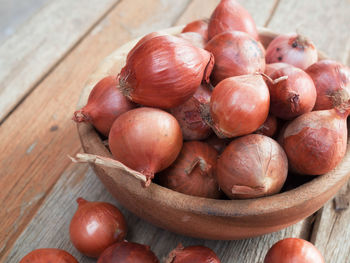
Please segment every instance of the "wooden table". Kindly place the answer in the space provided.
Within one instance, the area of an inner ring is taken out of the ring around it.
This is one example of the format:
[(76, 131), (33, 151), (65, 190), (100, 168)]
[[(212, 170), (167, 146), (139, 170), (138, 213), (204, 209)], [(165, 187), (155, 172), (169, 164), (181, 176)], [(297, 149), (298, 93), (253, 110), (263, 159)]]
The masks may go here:
[[(67, 250), (81, 262), (96, 262), (79, 253), (70, 243), (68, 231), (70, 220), (77, 206), (75, 199), (80, 196), (90, 200), (99, 200), (118, 204), (108, 193), (88, 165), (75, 165), (66, 157), (82, 151), (75, 124), (70, 120), (84, 83), (105, 56), (129, 40), (155, 30), (183, 24), (195, 19), (209, 17), (219, 0), (120, 0), (74, 0), (54, 0), (44, 6), (11, 37), (1, 44), (0, 49), (0, 150), (0, 198), (2, 205), (0, 212), (0, 262), (16, 262), (31, 250), (43, 247), (55, 247)], [(199, 244), (208, 246), (215, 250), (223, 262), (244, 262), (251, 263), (262, 262), (269, 247), (278, 240), (287, 237), (299, 237), (310, 240), (320, 249), (328, 263), (350, 263), (350, 209), (339, 207), (340, 202), (331, 200), (316, 214), (295, 225), (276, 233), (240, 241), (206, 241), (177, 235), (153, 226), (122, 209), (129, 225), (128, 240), (148, 244), (161, 259), (180, 242), (186, 245)], [(346, 0), (264, 0), (241, 0), (242, 4), (249, 10), (259, 26), (265, 26), (280, 32), (288, 32), (297, 30), (313, 39), (317, 46), (331, 57), (349, 65), (350, 61), (350, 2)], [(336, 199), (348, 202), (350, 194), (350, 183), (341, 190)]]

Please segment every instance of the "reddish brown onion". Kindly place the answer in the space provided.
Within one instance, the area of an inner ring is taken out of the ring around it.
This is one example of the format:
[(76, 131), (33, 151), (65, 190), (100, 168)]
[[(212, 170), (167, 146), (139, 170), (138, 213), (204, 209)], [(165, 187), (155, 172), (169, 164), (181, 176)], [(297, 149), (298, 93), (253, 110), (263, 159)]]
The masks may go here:
[(220, 155), (229, 143), (230, 141), (231, 140), (219, 138), (214, 134), (212, 134), (209, 138), (204, 141), (207, 143), (217, 150), (217, 151)]
[(132, 54), (133, 54), (136, 49), (144, 43), (150, 39), (154, 38), (155, 37), (165, 35), (158, 32), (153, 32), (151, 33), (150, 33), (142, 37), (129, 52), (127, 55), (127, 61), (131, 55)]
[(311, 243), (305, 240), (297, 238), (287, 238), (282, 240), (281, 240), (274, 244), (269, 250), (264, 259), (264, 263), (295, 263), (293, 262), (302, 263), (324, 263), (324, 259), (318, 249)]
[(316, 88), (317, 93), (317, 97), (315, 105), (313, 110), (323, 110), (330, 109), (334, 107), (334, 100), (337, 96), (339, 90), (344, 89), (350, 94), (350, 68), (339, 63), (335, 61), (329, 60), (323, 60), (315, 63), (306, 69), (306, 71), (313, 80)]
[(164, 111), (157, 109), (144, 107), (129, 111), (123, 114), (114, 122), (109, 135), (109, 146), (114, 158), (129, 167), (144, 174), (148, 179), (152, 179), (155, 173), (165, 169), (173, 163), (177, 157), (182, 147), (182, 136), (180, 127), (176, 119), (170, 114)]
[(316, 91), (315, 86), (311, 78), (303, 70), (287, 64), (286, 63), (284, 67), (278, 66), (279, 68), (275, 70), (269, 75), (271, 79), (276, 80), (282, 77), (287, 77), (287, 79), (275, 82), (267, 81), (271, 101), (270, 112), (278, 118), (289, 120), (312, 110), (315, 104), (316, 98)]
[[(217, 85), (212, 93), (210, 104), (210, 111), (211, 119), (209, 121), (216, 134), (221, 138), (225, 137), (230, 138), (251, 133), (258, 129), (265, 121), (268, 115), (270, 102), (270, 98), (268, 89), (263, 79), (260, 75), (244, 75), (228, 78), (222, 81)], [(208, 116), (204, 116), (206, 112), (203, 113), (204, 118), (208, 120)]]
[(277, 118), (271, 114), (270, 113), (264, 123), (260, 126), (258, 130), (255, 131), (255, 133), (263, 135), (270, 137), (272, 137), (276, 134), (278, 126)]
[(108, 136), (109, 131), (115, 119), (121, 114), (136, 107), (136, 105), (123, 96), (121, 92), (117, 88), (118, 82), (115, 76), (108, 76), (99, 81), (94, 87), (91, 92), (89, 96), (88, 101), (86, 106), (79, 110), (74, 112), (74, 115), (72, 119), (76, 122), (88, 122), (92, 124), (96, 129), (104, 135)]
[(211, 76), (214, 83), (215, 84), (226, 78), (240, 75), (253, 74), (257, 72), (264, 72), (265, 68), (265, 59), (264, 50), (261, 44), (253, 39), (251, 36), (243, 32), (234, 31), (236, 32), (224, 32), (215, 36), (209, 41), (205, 47), (205, 49), (212, 53), (215, 58), (215, 65)]
[(289, 162), (294, 171), (301, 174), (314, 175), (318, 175), (326, 173), (335, 168), (345, 155), (347, 143), (347, 125), (346, 120), (348, 115), (347, 111), (336, 109), (316, 111), (303, 114), (288, 124), (279, 140), (285, 151), (288, 157)]
[(196, 92), (189, 100), (177, 107), (170, 109), (170, 113), (177, 119), (181, 128), (184, 140), (199, 140), (206, 139), (212, 132), (210, 126), (201, 118), (199, 106), (200, 103), (206, 104), (210, 102), (211, 91), (203, 84), (199, 86)]
[(78, 263), (78, 262), (72, 255), (65, 251), (60, 249), (52, 248), (41, 248), (43, 249), (38, 249), (34, 250), (26, 255), (27, 256), (23, 257), (19, 263), (46, 263), (50, 262), (59, 263)]
[(191, 32), (195, 32), (200, 34), (203, 38), (206, 43), (208, 40), (208, 22), (205, 20), (196, 20), (186, 25), (182, 31), (182, 33)]
[(185, 248), (181, 245), (178, 246), (178, 247), (171, 251), (167, 259), (166, 258), (166, 263), (219, 263), (221, 262), (219, 258), (217, 256), (214, 251), (207, 247), (203, 246), (189, 246)]
[(270, 63), (283, 62), (294, 66), (300, 68), (304, 70), (318, 60), (318, 54), (316, 49), (313, 43), (308, 39), (300, 35), (296, 34), (286, 34), (277, 36), (268, 46), (266, 52), (266, 63)]
[(131, 242), (123, 241), (124, 242), (119, 242), (112, 245), (105, 250), (98, 259), (97, 263), (154, 263), (159, 263), (158, 259), (152, 251), (151, 251), (149, 246)]
[(267, 136), (256, 134), (251, 134), (234, 140), (229, 144), (220, 156), (218, 160), (216, 173), (220, 188), (230, 199), (240, 199), (255, 198), (274, 194), (280, 191), (286, 179), (288, 171), (288, 161), (286, 155), (280, 145), (275, 141)]
[(177, 35), (175, 36), (177, 36), (188, 41), (193, 45), (196, 47), (204, 49), (206, 42), (202, 35), (198, 34), (200, 33), (192, 32), (184, 32), (186, 33), (181, 33)]
[(221, 196), (216, 177), (214, 173), (218, 154), (216, 150), (207, 143), (196, 141), (191, 141), (183, 143), (183, 147), (176, 161), (167, 169), (162, 172), (159, 177), (160, 184), (166, 187), (179, 192), (189, 195), (210, 198), (217, 199)]
[(114, 243), (124, 240), (127, 232), (127, 225), (124, 217), (117, 207), (105, 202), (89, 202), (81, 198), (77, 198), (78, 208), (71, 221), (70, 226), (70, 238), (73, 244), (82, 254), (96, 258), (108, 247)]
[(209, 22), (208, 29), (208, 35), (209, 39), (223, 32), (230, 31), (240, 31), (245, 32), (252, 36), (254, 39), (258, 40), (258, 34), (256, 26), (254, 21), (251, 16), (246, 9), (241, 6), (236, 0), (221, 0), (221, 1), (212, 14)]
[(124, 95), (133, 101), (144, 105), (162, 108), (170, 108), (175, 107), (183, 103), (191, 97), (203, 80), (209, 83), (209, 78), (214, 62), (212, 54), (200, 48), (194, 47), (189, 41), (173, 36), (157, 36), (146, 41), (137, 48), (133, 53), (128, 56), (126, 64), (119, 74), (119, 87)]

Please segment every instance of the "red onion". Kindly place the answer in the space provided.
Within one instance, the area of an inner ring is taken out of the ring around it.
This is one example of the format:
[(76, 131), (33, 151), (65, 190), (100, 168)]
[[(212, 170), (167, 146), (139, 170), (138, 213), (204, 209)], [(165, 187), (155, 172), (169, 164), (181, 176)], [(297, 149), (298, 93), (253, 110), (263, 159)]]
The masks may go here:
[(177, 35), (176, 36), (186, 40), (190, 42), (193, 46), (204, 49), (206, 42), (206, 41), (203, 37), (203, 36), (198, 33), (194, 32), (184, 32), (186, 33), (181, 33)]
[(191, 32), (195, 32), (200, 34), (203, 38), (206, 43), (208, 40), (208, 22), (205, 20), (196, 20), (186, 25), (182, 31), (182, 33)]
[(180, 244), (177, 248), (170, 252), (170, 253), (167, 259), (166, 258), (166, 263), (219, 263), (221, 262), (219, 258), (217, 256), (214, 251), (207, 247), (203, 246), (189, 246), (185, 248), (181, 245)]
[(350, 95), (350, 68), (343, 65), (335, 61), (329, 60), (323, 60), (315, 63), (306, 69), (306, 71), (313, 80), (316, 88), (317, 93), (317, 97), (315, 105), (313, 110), (323, 110), (330, 109), (334, 107), (334, 100), (339, 94), (338, 90), (345, 89)]
[[(222, 81), (217, 85), (212, 93), (210, 104), (210, 113), (212, 120), (210, 120), (212, 127), (217, 135), (221, 138), (227, 137), (230, 138), (251, 133), (258, 129), (265, 121), (268, 115), (270, 102), (270, 98), (268, 89), (263, 79), (260, 75), (245, 75), (228, 78)], [(208, 119), (204, 111), (203, 115), (205, 119)]]
[(269, 250), (265, 257), (264, 263), (295, 263), (293, 262), (300, 263), (324, 263), (324, 260), (321, 254), (315, 246), (311, 243), (305, 240), (297, 238), (288, 238), (281, 240), (274, 244)]
[(220, 155), (229, 143), (230, 141), (231, 140), (219, 138), (214, 134), (212, 134), (209, 138), (204, 141), (207, 143), (217, 150), (217, 151)]
[(176, 119), (170, 114), (164, 111), (157, 109), (144, 107), (129, 111), (123, 114), (114, 122), (109, 135), (109, 146), (114, 158), (129, 167), (145, 175), (149, 180), (153, 178), (155, 173), (165, 169), (173, 163), (177, 157), (182, 147), (182, 136), (180, 127)]
[(175, 107), (183, 103), (191, 97), (204, 79), (207, 83), (214, 63), (212, 54), (202, 49), (195, 47), (189, 42), (183, 39), (173, 36), (157, 36), (146, 41), (137, 48), (133, 53), (128, 56), (126, 64), (119, 74), (119, 87), (124, 95), (133, 101), (143, 105), (164, 108), (170, 108)]
[(266, 52), (266, 63), (283, 62), (294, 66), (300, 68), (304, 70), (318, 60), (318, 54), (313, 42), (303, 36), (295, 34), (278, 35), (268, 46)]
[(74, 246), (83, 254), (88, 256), (97, 258), (105, 249), (114, 243), (124, 240), (127, 232), (127, 225), (123, 215), (118, 208), (108, 203), (102, 202), (89, 202), (81, 198), (77, 198), (78, 208), (71, 221), (70, 226), (70, 238)]
[(180, 106), (170, 109), (170, 113), (177, 119), (180, 125), (182, 132), (184, 140), (201, 140), (207, 138), (212, 132), (211, 128), (206, 123), (201, 117), (199, 108), (198, 106), (200, 102), (206, 104), (210, 102), (211, 93), (207, 87), (203, 85), (200, 85), (193, 97)]
[(73, 120), (76, 122), (88, 122), (92, 124), (96, 129), (104, 135), (108, 136), (109, 131), (115, 119), (121, 114), (136, 107), (136, 105), (125, 98), (117, 88), (118, 84), (116, 77), (112, 76), (108, 76), (99, 81), (94, 87), (91, 92), (89, 96), (88, 101), (86, 106), (79, 110), (74, 112)]
[[(307, 112), (309, 112), (313, 109), (316, 99), (316, 90), (312, 79), (302, 70), (291, 65), (285, 64), (284, 68), (279, 65), (279, 69), (275, 70), (269, 75), (271, 79), (278, 80), (276, 81), (267, 81), (270, 93), (271, 103), (270, 112), (278, 118), (289, 120)], [(286, 79), (278, 81), (279, 78), (287, 76)]]
[(260, 126), (258, 130), (255, 131), (255, 133), (267, 136), (272, 138), (276, 133), (277, 131), (278, 125), (277, 118), (271, 114), (270, 113), (264, 123)]
[(286, 155), (280, 145), (275, 141), (269, 137), (257, 134), (251, 134), (234, 140), (229, 144), (220, 156), (218, 160), (216, 173), (220, 188), (230, 199), (238, 199), (255, 198), (274, 194), (280, 191), (286, 179), (288, 171), (288, 161)]
[(155, 255), (150, 249), (150, 247), (141, 244), (124, 241), (123, 242), (119, 242), (112, 245), (105, 250), (98, 259), (97, 263), (154, 263), (159, 263), (158, 259)]
[(289, 162), (294, 171), (301, 174), (314, 175), (318, 175), (326, 173), (335, 168), (345, 155), (347, 143), (347, 125), (346, 120), (349, 112), (338, 109), (315, 111), (303, 114), (288, 124), (280, 139), (280, 142), (284, 149), (288, 157)]
[(218, 152), (215, 149), (206, 143), (197, 141), (192, 141), (190, 142), (185, 142), (181, 151), (177, 159), (169, 168), (165, 170), (159, 175), (160, 184), (170, 189), (189, 195), (217, 199), (221, 196), (216, 177), (214, 174)]
[(37, 249), (31, 252), (24, 257), (23, 257), (19, 263), (47, 263), (51, 262), (58, 263), (78, 263), (78, 262), (72, 255), (65, 251), (60, 249), (52, 248), (43, 248), (41, 249)]
[(240, 31), (245, 32), (252, 36), (254, 39), (258, 40), (258, 34), (255, 23), (251, 16), (246, 9), (241, 6), (237, 1), (233, 0), (221, 0), (221, 1), (212, 14), (209, 22), (208, 31), (209, 40), (210, 39), (219, 34), (223, 32), (230, 31)]
[(251, 36), (243, 32), (234, 31), (236, 32), (224, 32), (215, 36), (209, 41), (205, 47), (205, 49), (212, 53), (215, 58), (215, 65), (212, 74), (212, 78), (215, 84), (226, 78), (240, 75), (253, 74), (257, 72), (264, 72), (265, 68), (265, 59), (264, 50), (261, 44), (253, 39)]

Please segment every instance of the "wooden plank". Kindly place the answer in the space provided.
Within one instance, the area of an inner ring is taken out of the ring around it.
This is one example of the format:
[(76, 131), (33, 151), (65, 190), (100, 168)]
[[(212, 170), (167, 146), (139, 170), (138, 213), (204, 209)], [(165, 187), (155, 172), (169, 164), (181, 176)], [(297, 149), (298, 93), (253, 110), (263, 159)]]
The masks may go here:
[(0, 47), (0, 123), (18, 103), (58, 62), (86, 33), (118, 0), (93, 0), (89, 1), (79, 0), (75, 1), (65, 0), (60, 0), (56, 1), (52, 1), (33, 17), (10, 38), (5, 41)]
[(0, 185), (6, 186), (0, 193), (0, 200), (2, 200), (2, 208), (0, 212), (0, 256), (5, 255), (25, 226), (29, 222), (47, 194), (70, 162), (67, 158), (66, 154), (73, 154), (80, 149), (80, 142), (77, 135), (76, 128), (71, 118), (85, 81), (95, 69), (102, 59), (119, 46), (138, 35), (154, 30), (169, 27), (174, 20), (181, 14), (188, 4), (188, 0), (177, 1), (176, 6), (169, 0), (133, 0), (120, 2), (57, 67), (53, 71), (26, 99), (6, 120), (0, 127), (1, 146), (0, 159)]
[(70, 221), (77, 207), (75, 200), (79, 196), (91, 201), (103, 201), (112, 203), (120, 208), (125, 216), (128, 224), (129, 230), (126, 240), (150, 245), (152, 249), (160, 259), (164, 258), (168, 253), (180, 243), (186, 246), (191, 245), (204, 245), (209, 247), (216, 251), (222, 262), (242, 262), (262, 262), (265, 255), (269, 247), (274, 243), (287, 236), (300, 236), (307, 239), (309, 222), (305, 221), (273, 234), (265, 235), (260, 237), (237, 241), (211, 241), (191, 238), (171, 233), (156, 227), (144, 221), (127, 211), (117, 203), (113, 197), (109, 194), (91, 169), (87, 169), (87, 165), (72, 164), (66, 170), (32, 221), (18, 239), (13, 248), (6, 262), (17, 262), (25, 255), (36, 248), (49, 247), (57, 247), (65, 250), (71, 253), (81, 263), (95, 262), (96, 261), (84, 256), (75, 249), (69, 239), (69, 227)]

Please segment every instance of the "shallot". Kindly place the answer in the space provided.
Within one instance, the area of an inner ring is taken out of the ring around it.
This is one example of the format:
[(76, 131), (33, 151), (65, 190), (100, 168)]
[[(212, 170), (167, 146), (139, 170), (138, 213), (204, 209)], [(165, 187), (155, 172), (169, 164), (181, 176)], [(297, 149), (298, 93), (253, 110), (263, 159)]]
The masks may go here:
[(166, 258), (166, 263), (219, 263), (221, 262), (219, 258), (217, 256), (214, 251), (207, 247), (203, 246), (189, 246), (184, 248), (181, 244), (179, 246), (172, 251), (170, 253), (167, 259)]
[(195, 32), (200, 34), (203, 38), (206, 43), (208, 40), (208, 22), (205, 20), (197, 20), (190, 23), (189, 23), (183, 28), (182, 33), (191, 32)]
[(78, 262), (72, 255), (65, 251), (60, 249), (52, 248), (41, 248), (43, 249), (38, 249), (34, 250), (21, 259), (19, 263), (46, 263), (50, 262), (61, 263), (78, 263)]

